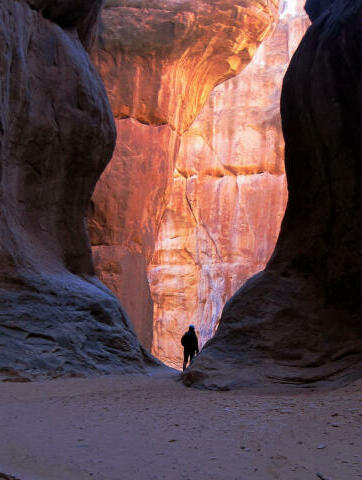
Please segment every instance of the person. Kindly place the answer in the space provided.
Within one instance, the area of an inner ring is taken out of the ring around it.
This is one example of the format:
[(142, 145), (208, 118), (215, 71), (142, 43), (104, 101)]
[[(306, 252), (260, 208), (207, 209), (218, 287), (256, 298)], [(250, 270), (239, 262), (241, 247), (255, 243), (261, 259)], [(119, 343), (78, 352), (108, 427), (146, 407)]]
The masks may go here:
[(188, 331), (183, 335), (181, 339), (181, 343), (184, 348), (184, 355), (183, 370), (185, 370), (189, 357), (190, 359), (190, 364), (193, 359), (195, 355), (199, 353), (198, 339), (196, 335), (194, 325), (190, 325)]

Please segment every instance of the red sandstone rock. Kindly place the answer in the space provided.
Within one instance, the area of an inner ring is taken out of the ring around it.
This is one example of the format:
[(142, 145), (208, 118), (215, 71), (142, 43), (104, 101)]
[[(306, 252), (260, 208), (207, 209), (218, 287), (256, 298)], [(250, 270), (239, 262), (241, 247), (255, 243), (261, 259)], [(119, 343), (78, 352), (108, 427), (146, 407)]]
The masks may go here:
[(284, 144), (280, 124), (279, 103), (282, 79), (296, 44), (296, 36), (300, 38), (310, 23), (300, 1), (293, 10), (289, 1), (289, 11), (281, 4), (279, 24), (273, 35), (263, 43), (253, 60), (239, 76), (222, 84), (215, 89), (205, 107), (187, 133), (183, 135), (174, 175), (174, 188), (162, 222), (154, 256), (149, 269), (149, 277), (154, 306), (154, 322), (153, 353), (165, 362), (179, 368), (182, 363), (182, 352), (178, 340), (189, 323), (196, 324), (202, 345), (214, 334), (225, 302), (247, 279), (264, 268), (272, 253), (276, 242), (287, 199), (283, 154)]
[(148, 124), (167, 124), (179, 132), (185, 131), (193, 121), (215, 86), (240, 72), (243, 67), (249, 63), (255, 52), (256, 48), (269, 32), (274, 22), (277, 6), (276, 0), (193, 0), (153, 0), (146, 3), (141, 0), (107, 0), (102, 14), (103, 26), (97, 48), (93, 55), (105, 83), (115, 117), (120, 118), (131, 117)]
[(184, 377), (185, 383), (212, 388), (231, 388), (280, 382), (301, 385), (324, 380), (345, 382), (360, 375), (359, 256), (359, 206), (360, 122), (359, 99), (360, 73), (360, 47), (359, 40), (361, 5), (353, 0), (336, 0), (324, 11), (317, 2), (308, 2), (310, 8), (314, 4), (318, 7), (311, 16), (314, 22), (305, 35), (291, 62), (283, 82), (281, 114), (286, 147), (285, 159), (289, 193), (288, 205), (275, 252), (265, 270), (252, 278), (226, 303), (216, 335), (206, 346)]
[(150, 348), (152, 343), (152, 302), (146, 281), (146, 266), (151, 259), (161, 220), (167, 204), (172, 184), (172, 177), (179, 145), (179, 137), (192, 123), (215, 85), (237, 74), (251, 59), (257, 47), (271, 29), (276, 13), (276, 3), (272, 0), (266, 2), (257, 0), (198, 0), (194, 1), (154, 0), (146, 3), (140, 0), (106, 1), (102, 16), (99, 41), (91, 54), (103, 78), (117, 123), (118, 139), (114, 158), (97, 185), (93, 200), (94, 207), (90, 215), (90, 234), (94, 249), (97, 274), (120, 298), (135, 326), (137, 334), (145, 346)]
[[(31, 2), (33, 9), (23, 0), (3, 0), (0, 4), (0, 93), (0, 165), (1, 169), (0, 206), (0, 370), (26, 371), (33, 374), (61, 375), (94, 371), (105, 372), (116, 369), (142, 370), (146, 358), (117, 300), (94, 275), (90, 246), (84, 219), (95, 183), (111, 157), (116, 139), (113, 118), (102, 83), (81, 43), (89, 44), (99, 5), (98, 0), (83, 2)], [(40, 6), (47, 19), (37, 10)]]
[(156, 234), (169, 195), (175, 158), (180, 138), (167, 125), (159, 126), (144, 125), (132, 119), (116, 120), (117, 132), (117, 142), (112, 161), (106, 169), (97, 185), (92, 201), (92, 210), (89, 221), (89, 230), (92, 243), (94, 260), (98, 277), (117, 295), (126, 311), (132, 314), (132, 322), (143, 344), (150, 347), (152, 343), (153, 313), (152, 304), (146, 272), (147, 265), (153, 253)]

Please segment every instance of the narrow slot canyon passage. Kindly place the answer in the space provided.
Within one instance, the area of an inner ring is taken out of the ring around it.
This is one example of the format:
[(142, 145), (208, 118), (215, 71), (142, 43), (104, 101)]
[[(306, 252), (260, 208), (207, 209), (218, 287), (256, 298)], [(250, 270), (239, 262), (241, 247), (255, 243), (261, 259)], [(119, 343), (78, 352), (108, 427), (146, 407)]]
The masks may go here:
[(287, 190), (284, 166), (284, 144), (280, 120), (280, 95), (282, 80), (291, 57), (310, 23), (304, 9), (304, 1), (290, 1), (281, 3), (277, 27), (271, 36), (259, 48), (250, 64), (236, 77), (225, 82), (215, 88), (206, 104), (188, 131), (183, 135), (174, 173), (172, 193), (162, 219), (153, 257), (148, 269), (148, 275), (154, 307), (153, 336), (152, 353), (167, 364), (179, 369), (182, 364), (181, 336), (190, 324), (195, 324), (201, 346), (214, 335), (224, 304), (251, 277), (264, 268), (274, 250), (287, 200)]
[[(282, 77), (288, 63), (290, 38), (288, 22), (284, 20), (276, 32), (282, 32), (280, 44), (258, 47), (275, 26), (271, 22), (277, 15), (276, 5), (272, 1), (261, 9), (240, 8), (227, 0), (228, 10), (207, 1), (202, 4), (170, 4), (166, 14), (156, 11), (146, 15), (146, 27), (141, 21), (139, 12), (115, 2), (106, 3), (102, 15), (103, 29), (92, 51), (92, 57), (105, 83), (115, 118), (117, 139), (113, 158), (96, 185), (88, 223), (97, 277), (117, 296), (128, 315), (143, 346), (167, 364), (179, 367), (180, 352), (179, 337), (191, 319), (200, 331), (202, 345), (213, 333), (224, 302), (248, 277), (262, 268), (273, 250), (286, 201), (282, 138), (279, 115), (279, 94)], [(122, 25), (129, 20), (143, 40), (143, 55), (138, 55), (138, 43), (126, 40)], [(258, 46), (257, 60), (244, 81), (234, 84), (226, 80), (236, 76), (252, 59)], [(177, 22), (180, 38), (162, 30), (164, 22)], [(127, 89), (118, 78), (121, 71), (126, 83), (132, 79), (134, 90)], [(280, 47), (284, 53), (274, 60), (269, 50)], [(301, 16), (302, 7), (287, 17), (292, 21)], [(263, 65), (270, 58), (271, 73), (264, 70)], [(243, 126), (241, 116), (247, 108), (249, 112)], [(213, 30), (207, 28), (210, 17), (216, 26)], [(268, 85), (267, 76), (273, 73), (273, 81)], [(265, 89), (264, 96), (259, 96), (259, 89)], [(257, 97), (248, 104), (249, 95)], [(219, 82), (220, 86), (209, 96)], [(224, 240), (231, 235), (229, 244)], [(195, 119), (205, 103), (202, 113)], [(268, 231), (263, 231), (263, 221)]]
[[(328, 249), (314, 236), (315, 245), (309, 248), (306, 228), (314, 229), (313, 208), (306, 209), (300, 226), (292, 197), (286, 223), (291, 222), (295, 243), (305, 236), (305, 254), (289, 245), (288, 232), (278, 237), (287, 199), (279, 105), (282, 78), (299, 42), (310, 23), (300, 1), (281, 2), (279, 16), (275, 8), (271, 24), (272, 3), (264, 10), (248, 10), (246, 17), (238, 13), (233, 21), (214, 5), (202, 10), (195, 4), (198, 17), (197, 29), (206, 36), (186, 35), (189, 25), (174, 5), (167, 15), (181, 23), (184, 43), (174, 38), (174, 30), (160, 48), (152, 33), (163, 23), (163, 17), (149, 15), (146, 28), (138, 22), (140, 13), (111, 2), (102, 12), (103, 29), (92, 52), (92, 57), (105, 83), (116, 122), (117, 142), (113, 158), (97, 184), (93, 197), (94, 209), (88, 224), (98, 277), (116, 294), (125, 309), (143, 346), (168, 365), (178, 367), (181, 363), (180, 337), (190, 323), (195, 324), (202, 346), (209, 338), (208, 353), (225, 348), (222, 331), (216, 329), (224, 305), (237, 305), (226, 322), (220, 322), (224, 332), (246, 328), (254, 332), (258, 347), (254, 353), (253, 338), (246, 335), (246, 350), (250, 349), (250, 372), (223, 374), (223, 359), (220, 363), (220, 381), (237, 385), (260, 380), (252, 371), (261, 362), (266, 350), (275, 363), (267, 377), (284, 379), (282, 362), (289, 362), (288, 382), (302, 382), (297, 369), (303, 368), (307, 379), (328, 377), (340, 368), (334, 358), (352, 367), (356, 357), (355, 316), (349, 317), (350, 330), (343, 325), (343, 308), (350, 308), (347, 294), (344, 306), (334, 315), (336, 327), (331, 327), (331, 345), (323, 345), (324, 318), (328, 318), (329, 290), (336, 289), (333, 268), (325, 282), (321, 272), (316, 272), (307, 280), (319, 260), (311, 264), (302, 258), (319, 253), (321, 259)], [(239, 289), (250, 278), (267, 284), (256, 288), (254, 300), (241, 296), (250, 306), (250, 314), (246, 314), (253, 328), (247, 326), (238, 307)], [(127, 44), (122, 29), (114, 28), (125, 19), (120, 14), (127, 13), (142, 37), (144, 55), (138, 56), (138, 42)], [(207, 364), (212, 369), (213, 357), (203, 354), (185, 378), (187, 385), (208, 379)], [(313, 178), (325, 177), (325, 197), (321, 203), (332, 226), (333, 200), (328, 205), (328, 174), (322, 165), (320, 173), (311, 172)], [(312, 135), (305, 134), (305, 157), (300, 157), (299, 166), (317, 151)], [(135, 80), (135, 90), (124, 89), (117, 76), (121, 68)], [(235, 342), (235, 350), (226, 364), (236, 364), (249, 355)], [(269, 262), (277, 238), (289, 246)], [(303, 323), (303, 308), (306, 322), (319, 333), (309, 342)], [(221, 16), (216, 29), (205, 29), (210, 13)], [(265, 287), (275, 298), (261, 309)], [(317, 224), (323, 239), (330, 228), (326, 222)], [(286, 131), (301, 117), (292, 117), (282, 125)], [(258, 26), (258, 31), (243, 30), (247, 21)], [(263, 331), (259, 323), (274, 323), (274, 328)], [(299, 305), (302, 290), (311, 303)], [(296, 184), (293, 189), (301, 205), (304, 201)], [(316, 107), (301, 105), (292, 98), (299, 111)], [(331, 360), (324, 376), (323, 366)], [(298, 331), (299, 341), (290, 332)], [(230, 38), (225, 44), (223, 37), (226, 33)], [(259, 270), (266, 274), (254, 277)], [(275, 25), (275, 32), (266, 40)], [(238, 62), (232, 53), (239, 53)]]
[[(0, 0), (0, 480), (356, 480), (360, 473), (360, 220), (360, 17), (362, 8), (359, 0), (307, 0), (304, 11), (300, 0), (23, 0)], [(181, 336), (191, 322), (195, 325), (203, 350), (181, 374)]]
[[(191, 322), (196, 326), (201, 347), (214, 333), (225, 302), (250, 277), (264, 268), (272, 253), (277, 239), (287, 200), (287, 190), (283, 160), (284, 150), (279, 107), (282, 80), (291, 57), (310, 22), (305, 13), (303, 0), (290, 0), (281, 2), (277, 25), (270, 37), (259, 46), (255, 56), (240, 74), (216, 87), (193, 123), (179, 136), (166, 125), (162, 126), (142, 124), (132, 119), (116, 119), (117, 145), (112, 161), (102, 176), (93, 197), (95, 208), (89, 226), (97, 275), (118, 297), (130, 317), (140, 342), (163, 362), (178, 369), (182, 364), (181, 336)], [(97, 49), (94, 58), (105, 81), (111, 99), (122, 94), (110, 76), (107, 55)], [(121, 108), (119, 99), (113, 110)]]
[[(176, 1), (153, 0), (156, 8), (150, 10), (132, 0), (96, 0), (73, 9), (69, 1), (50, 9), (47, 0), (3, 0), (4, 86), (3, 103), (1, 165), (1, 286), (1, 336), (0, 370), (6, 375), (59, 375), (140, 371), (156, 362), (150, 351), (171, 366), (180, 364), (180, 337), (190, 322), (196, 325), (202, 343), (209, 342), (183, 380), (191, 386), (208, 378), (212, 387), (230, 381), (234, 389), (248, 381), (267, 382), (262, 365), (270, 361), (269, 379), (285, 380), (284, 369), (291, 383), (327, 378), (354, 365), (357, 356), (354, 216), (348, 212), (356, 211), (353, 128), (348, 134), (342, 128), (355, 114), (352, 98), (341, 95), (342, 87), (356, 78), (344, 59), (344, 69), (338, 69), (326, 43), (315, 53), (309, 44), (322, 40), (321, 4), (307, 3), (309, 18), (318, 20), (305, 30), (309, 23), (301, 1), (221, 0)], [(288, 63), (283, 117), (289, 197), (279, 237), (278, 233), (287, 198), (279, 110), (281, 81)], [(329, 88), (338, 101), (331, 106), (318, 76), (313, 84), (308, 83), (303, 57), (313, 64), (321, 77), (330, 72)], [(354, 65), (354, 35), (338, 24), (340, 58), (350, 57)], [(220, 379), (207, 373), (208, 365), (214, 366), (213, 353), (224, 349), (230, 338), (233, 347), (219, 364)], [(337, 9), (350, 21), (356, 5), (350, 0), (346, 5), (333, 4), (327, 12), (333, 25)], [(308, 94), (292, 96), (301, 79)], [(245, 377), (238, 365), (252, 367)], [(297, 55), (291, 55), (306, 30)], [(333, 138), (333, 149), (323, 149)], [(310, 118), (316, 118), (316, 126), (310, 127)], [(330, 125), (323, 107), (334, 121)], [(85, 217), (88, 206), (88, 234)], [(344, 44), (353, 46), (344, 53)]]

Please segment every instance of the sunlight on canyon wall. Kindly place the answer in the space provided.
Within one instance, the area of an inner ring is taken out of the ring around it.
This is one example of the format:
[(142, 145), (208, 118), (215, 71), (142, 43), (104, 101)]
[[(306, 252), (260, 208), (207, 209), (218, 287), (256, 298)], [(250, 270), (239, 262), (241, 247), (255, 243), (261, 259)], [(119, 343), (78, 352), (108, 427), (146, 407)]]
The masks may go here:
[(111, 161), (96, 186), (89, 215), (89, 230), (97, 276), (117, 295), (131, 319), (138, 337), (146, 348), (151, 349), (153, 330), (153, 305), (147, 277), (147, 267), (152, 259), (161, 221), (171, 193), (174, 169), (182, 135), (191, 125), (215, 86), (239, 73), (251, 60), (257, 48), (271, 31), (278, 14), (276, 0), (198, 0), (193, 2), (176, 0), (107, 0), (104, 6), (97, 41), (92, 53), (92, 57), (103, 79), (115, 119), (117, 131), (117, 144)]
[(154, 323), (152, 353), (169, 365), (179, 368), (182, 363), (180, 337), (190, 322), (195, 324), (202, 345), (214, 334), (225, 301), (251, 276), (264, 268), (274, 249), (287, 200), (287, 190), (284, 168), (284, 146), (280, 122), (279, 104), (282, 79), (294, 51), (309, 24), (302, 0), (281, 3), (278, 25), (272, 37), (262, 44), (253, 60), (240, 75), (218, 86), (190, 129), (182, 138), (174, 172), (173, 192), (163, 217), (154, 255), (148, 271), (148, 275), (154, 306)]

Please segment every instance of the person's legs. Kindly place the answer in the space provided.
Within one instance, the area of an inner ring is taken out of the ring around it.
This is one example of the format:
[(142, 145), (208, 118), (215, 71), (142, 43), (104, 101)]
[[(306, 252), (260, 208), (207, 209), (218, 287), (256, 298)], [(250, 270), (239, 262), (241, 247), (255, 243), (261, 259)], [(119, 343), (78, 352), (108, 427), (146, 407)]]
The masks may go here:
[(183, 372), (186, 368), (187, 362), (188, 362), (188, 358), (190, 354), (185, 348), (184, 350), (184, 357), (183, 368)]
[(195, 353), (194, 351), (192, 352), (190, 352), (190, 365), (194, 357)]

